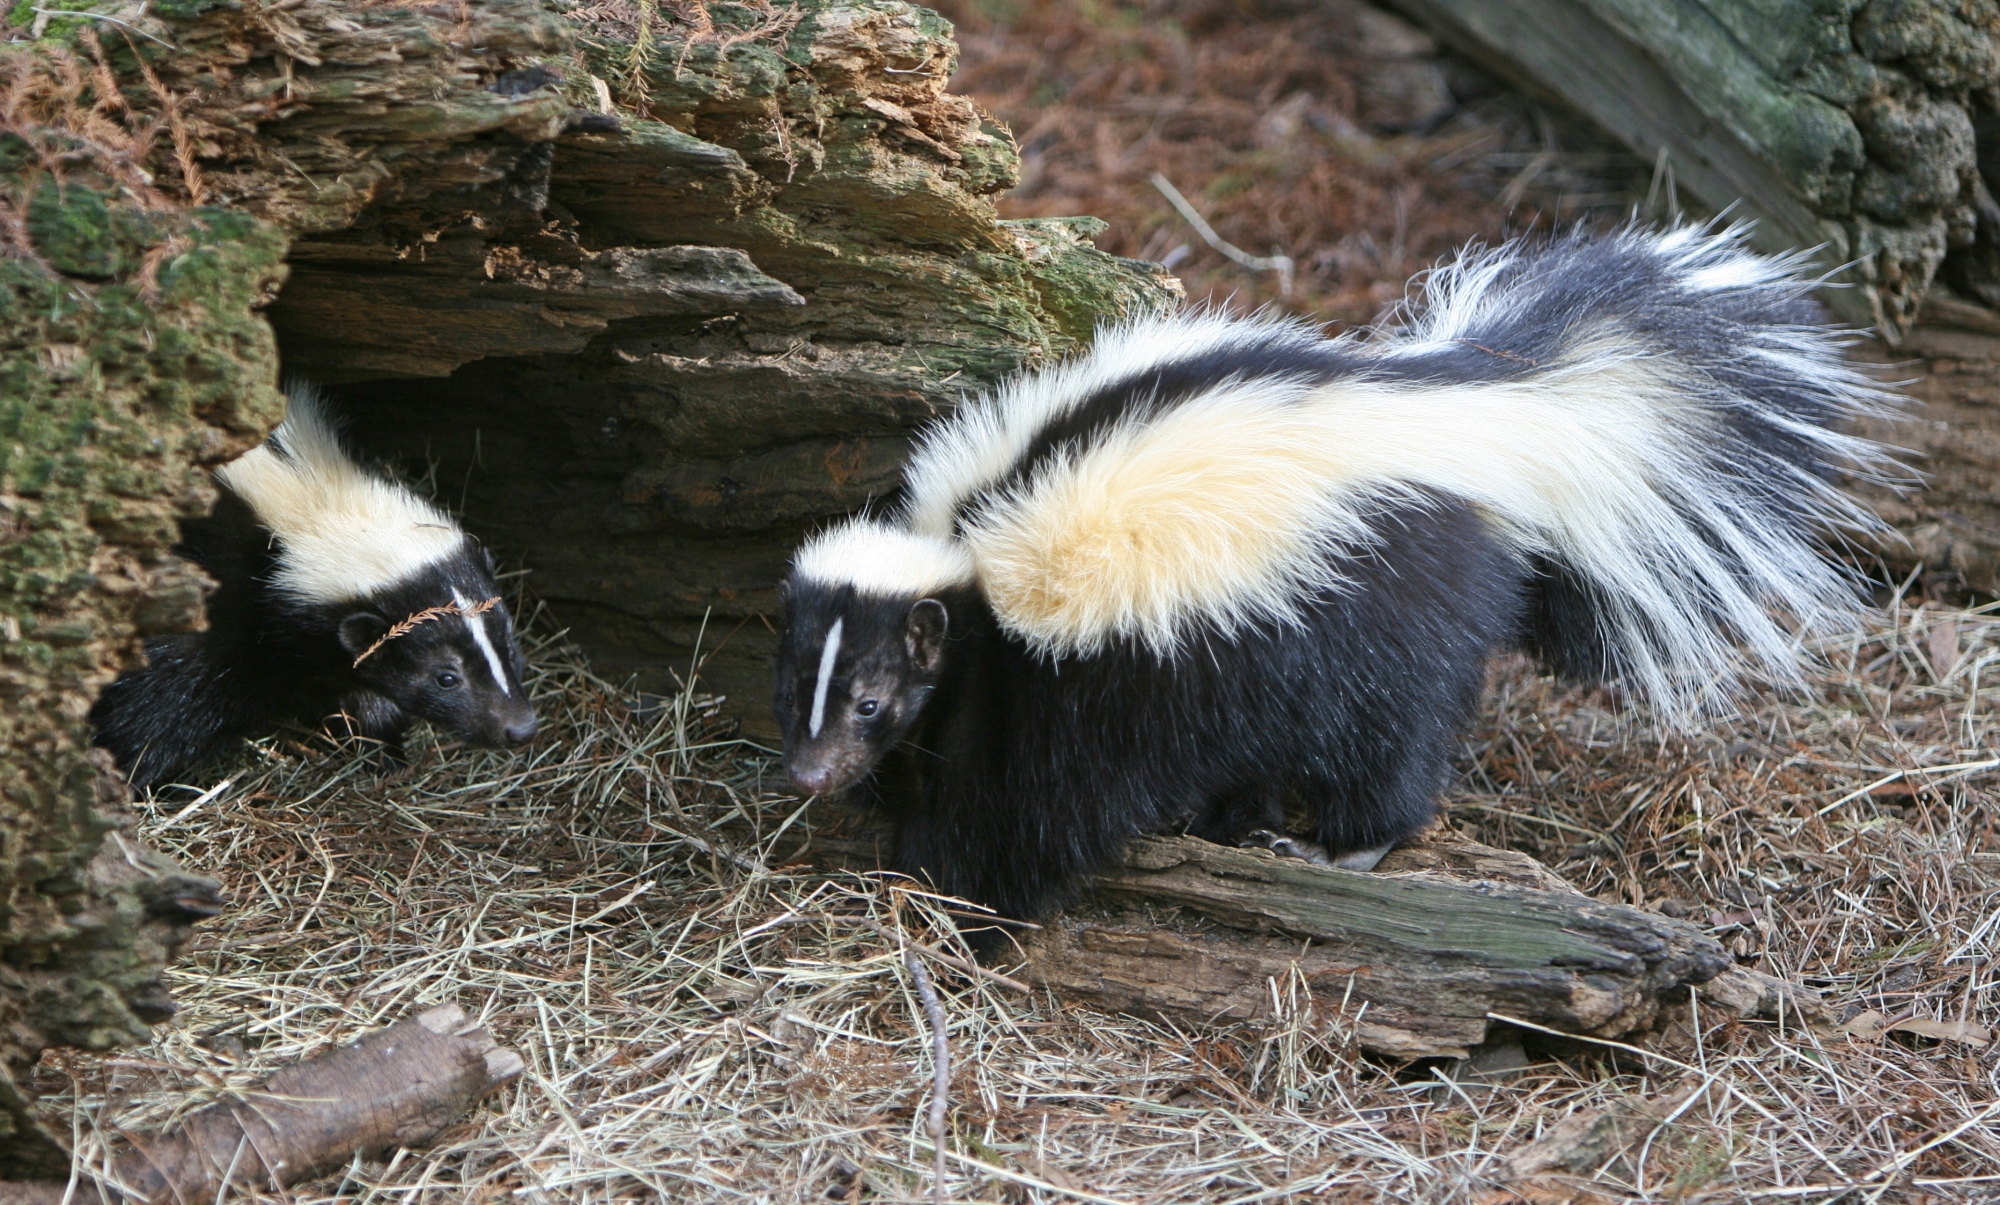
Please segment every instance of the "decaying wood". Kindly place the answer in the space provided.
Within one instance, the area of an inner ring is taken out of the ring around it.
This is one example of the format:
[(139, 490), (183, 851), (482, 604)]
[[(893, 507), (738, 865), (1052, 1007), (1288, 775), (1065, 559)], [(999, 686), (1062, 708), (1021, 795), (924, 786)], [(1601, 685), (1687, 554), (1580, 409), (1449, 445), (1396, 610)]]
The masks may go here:
[(1907, 422), (1869, 422), (1863, 433), (1913, 453), (1906, 460), (1924, 476), (1923, 489), (1893, 490), (1863, 485), (1854, 487), (1895, 529), (1875, 550), (1900, 577), (1921, 564), (1927, 585), (1991, 597), (2000, 591), (2000, 405), (2000, 312), (1935, 293), (1926, 303), (1923, 322), (1911, 331), (1900, 348), (1881, 356), (1886, 377), (1909, 382), (1904, 388), (1916, 403)]
[[(119, 1157), (103, 1185), (108, 1201), (138, 1203), (213, 1201), (229, 1186), (282, 1186), (309, 1178), (347, 1161), (355, 1153), (424, 1144), (490, 1092), (518, 1076), (524, 1065), (518, 1053), (501, 1047), (455, 1004), (431, 1009), (330, 1052), (277, 1072), (262, 1087), (196, 1112), (167, 1134), (132, 1138), (133, 1149)], [(0, 1202), (62, 1201), (64, 1186), (0, 1183)], [(95, 1187), (75, 1199), (98, 1199)]]
[[(1736, 968), (1720, 944), (1686, 921), (1585, 897), (1531, 857), (1478, 844), (1444, 826), (1392, 853), (1373, 874), (1345, 871), (1187, 837), (1150, 837), (1133, 842), (1121, 864), (1096, 875), (1089, 898), (1023, 940), (1023, 977), (1062, 996), (1112, 1010), (1196, 1020), (1250, 1020), (1270, 1014), (1276, 984), (1300, 974), (1323, 1009), (1349, 1016), (1361, 1047), (1391, 1057), (1463, 1057), (1490, 1038), (1496, 1014), (1573, 1034), (1612, 1039), (1648, 1029), (1692, 985), (1702, 985), (1703, 1003), (1733, 1015), (1819, 1017), (1817, 999), (1807, 990)], [(840, 869), (875, 869), (889, 845), (885, 834), (867, 816), (824, 803), (820, 827), (786, 856)]]
[(1772, 251), (1819, 247), (1823, 264), (1855, 287), (1827, 292), (1825, 299), (1847, 319), (1897, 341), (1909, 328), (1934, 275), (1942, 268), (1957, 288), (1992, 305), (2000, 300), (2000, 211), (1992, 199), (1990, 149), (1977, 146), (1990, 112), (2000, 18), (1991, 8), (1941, 4), (1761, 4), (1696, 0), (1394, 0), (1397, 5), (1455, 46), (1529, 87), (1557, 96), (1650, 158), (1709, 207), (1761, 221), (1760, 240)]
[(435, 3), (88, 0), (65, 11), (25, 4), (0, 18), (0, 383), (0, 898), (0, 1177), (39, 1178), (69, 1165), (60, 1135), (45, 1131), (21, 1078), (50, 1044), (100, 1050), (138, 1041), (173, 1009), (160, 972), (218, 890), (139, 845), (108, 758), (91, 749), (87, 716), (97, 690), (137, 662), (142, 638), (197, 628), (206, 579), (167, 554), (182, 520), (212, 505), (208, 470), (256, 444), (283, 416), (278, 369), (337, 388), (350, 436), (371, 454), (438, 468), (437, 483), (500, 554), (533, 567), (541, 595), (603, 670), (669, 691), (700, 649), (703, 681), (757, 722), (767, 686), (773, 588), (800, 534), (891, 489), (911, 429), (981, 384), (1074, 347), (1104, 317), (1166, 305), (1179, 287), (1158, 268), (1097, 252), (1087, 218), (1001, 222), (991, 198), (1017, 178), (1012, 139), (946, 85), (957, 53), (944, 19), (904, 0), (798, 0), (767, 24), (747, 6), (580, 4), (535, 0)]

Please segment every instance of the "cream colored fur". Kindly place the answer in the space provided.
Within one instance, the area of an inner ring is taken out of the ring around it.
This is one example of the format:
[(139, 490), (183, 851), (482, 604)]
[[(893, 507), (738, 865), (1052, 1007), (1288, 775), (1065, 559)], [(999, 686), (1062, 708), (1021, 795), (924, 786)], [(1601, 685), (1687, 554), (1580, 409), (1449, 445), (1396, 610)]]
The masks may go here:
[(808, 541), (794, 556), (793, 571), (803, 580), (829, 585), (852, 585), (862, 594), (920, 597), (957, 585), (969, 585), (974, 581), (972, 559), (965, 549), (947, 539), (939, 539), (866, 518), (857, 518), (829, 529)]
[[(801, 572), (887, 594), (920, 594), (974, 573), (1003, 626), (1042, 654), (1062, 658), (1132, 639), (1170, 658), (1200, 629), (1230, 632), (1252, 622), (1291, 621), (1312, 594), (1342, 588), (1341, 561), (1368, 548), (1374, 516), (1385, 506), (1447, 495), (1475, 504), (1496, 536), (1520, 552), (1554, 556), (1596, 589), (1604, 621), (1638, 683), (1670, 714), (1686, 717), (1724, 697), (1720, 689), (1749, 667), (1781, 681), (1797, 678), (1797, 641), (1774, 611), (1802, 630), (1826, 630), (1849, 619), (1856, 605), (1853, 584), (1810, 543), (1757, 511), (1745, 483), (1786, 493), (1795, 512), (1821, 527), (1869, 528), (1873, 516), (1813, 475), (1744, 446), (1727, 476), (1707, 456), (1729, 438), (1715, 427), (1720, 406), (1761, 406), (1749, 397), (1718, 397), (1713, 379), (1615, 328), (1570, 330), (1562, 359), (1493, 383), (1350, 378), (1324, 385), (1280, 376), (1220, 383), (1155, 415), (1127, 420), (1080, 450), (1054, 455), (1028, 479), (999, 488), (1039, 432), (1099, 389), (1156, 366), (1252, 336), (1317, 344), (1307, 327), (1200, 313), (1144, 319), (1106, 330), (1083, 358), (1015, 380), (928, 431), (908, 468), (901, 528), (868, 521), (828, 533), (800, 555)], [(1473, 253), (1429, 276), (1420, 313), (1366, 342), (1342, 340), (1345, 352), (1384, 363), (1462, 341), (1523, 300), (1511, 295), (1512, 248)], [(1743, 230), (1685, 227), (1659, 234), (1633, 233), (1693, 291), (1800, 286), (1797, 259), (1762, 258), (1743, 249)], [(1881, 408), (1882, 391), (1842, 363), (1823, 330), (1760, 327), (1734, 354), (1767, 362), (1773, 374), (1826, 384), (1850, 414)], [(1816, 445), (1824, 461), (1866, 468), (1882, 461), (1875, 446), (1760, 407), (1764, 418)]]
[[(1098, 391), (1138, 373), (1197, 356), (1244, 338), (1244, 320), (1219, 311), (1191, 311), (1172, 316), (1149, 316), (1101, 329), (1089, 353), (1041, 372), (1014, 377), (990, 395), (964, 404), (947, 420), (927, 429), (903, 476), (908, 501), (903, 518), (913, 530), (941, 538), (952, 535), (958, 506), (967, 498), (1004, 478), (1038, 433)], [(1264, 334), (1276, 333), (1307, 347), (1320, 341), (1319, 336), (1303, 324), (1275, 321), (1261, 324)]]
[(248, 504), (261, 522), (275, 534), (280, 550), (274, 584), (302, 602), (318, 604), (356, 601), (462, 551), (465, 535), (454, 521), (405, 487), (363, 469), (346, 453), (317, 393), (306, 386), (288, 386), (289, 415), (270, 440), (216, 472), (219, 480)]
[[(1713, 501), (1730, 497), (1688, 453), (1703, 447), (1702, 414), (1685, 405), (1686, 391), (1658, 361), (1589, 357), (1528, 380), (1491, 385), (1422, 386), (1344, 382), (1315, 389), (1257, 383), (1218, 390), (1147, 423), (1121, 426), (1082, 456), (1052, 462), (1023, 488), (970, 510), (962, 536), (1001, 623), (1034, 647), (1056, 657), (1094, 651), (1116, 638), (1133, 638), (1170, 657), (1198, 626), (1229, 632), (1250, 621), (1292, 619), (1305, 596), (1341, 585), (1338, 555), (1366, 549), (1372, 513), (1385, 503), (1435, 490), (1479, 505), (1499, 537), (1521, 551), (1555, 554), (1601, 588), (1611, 603), (1613, 631), (1644, 688), (1672, 710), (1685, 710), (1738, 667), (1730, 640), (1706, 618), (1717, 607), (1756, 660), (1782, 677), (1792, 673), (1793, 640), (1767, 613), (1772, 604), (1815, 628), (1847, 614), (1852, 593), (1837, 570), (1787, 532), (1773, 532)], [(1795, 472), (1789, 485), (1831, 518), (1852, 518), (1853, 505), (1814, 478)], [(1743, 589), (1683, 512), (1692, 513), (1752, 570), (1753, 586)]]

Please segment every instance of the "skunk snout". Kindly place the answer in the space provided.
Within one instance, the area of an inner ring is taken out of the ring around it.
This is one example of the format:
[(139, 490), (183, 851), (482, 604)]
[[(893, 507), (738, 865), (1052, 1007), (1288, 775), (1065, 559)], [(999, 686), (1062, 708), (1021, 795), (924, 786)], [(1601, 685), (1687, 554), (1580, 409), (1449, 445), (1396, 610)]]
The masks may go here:
[(784, 759), (783, 767), (792, 784), (800, 791), (809, 794), (830, 794), (850, 786), (866, 772), (872, 762), (866, 749), (823, 746), (796, 750)]
[(503, 736), (507, 745), (516, 746), (528, 743), (537, 735), (539, 726), (537, 718), (531, 715), (524, 721), (509, 725), (504, 729)]
[(837, 775), (832, 767), (823, 763), (787, 764), (786, 772), (793, 785), (802, 792), (809, 794), (825, 794), (835, 788)]

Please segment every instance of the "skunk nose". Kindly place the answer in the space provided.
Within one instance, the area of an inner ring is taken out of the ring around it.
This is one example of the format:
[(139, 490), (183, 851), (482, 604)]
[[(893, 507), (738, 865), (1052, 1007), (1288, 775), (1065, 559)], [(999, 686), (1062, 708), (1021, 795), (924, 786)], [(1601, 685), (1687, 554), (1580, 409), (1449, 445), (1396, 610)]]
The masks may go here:
[(787, 774), (795, 787), (806, 794), (818, 794), (824, 792), (834, 778), (829, 767), (823, 766), (797, 766), (787, 768)]
[(504, 730), (504, 736), (508, 744), (513, 745), (525, 744), (534, 738), (538, 731), (538, 721), (531, 717), (523, 722), (507, 726)]

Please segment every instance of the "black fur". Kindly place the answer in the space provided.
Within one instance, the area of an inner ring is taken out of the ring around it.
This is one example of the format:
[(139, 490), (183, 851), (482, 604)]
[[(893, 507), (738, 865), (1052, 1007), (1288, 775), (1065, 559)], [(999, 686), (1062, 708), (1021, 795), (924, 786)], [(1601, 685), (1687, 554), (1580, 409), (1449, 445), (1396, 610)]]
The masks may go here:
[[(1181, 824), (1207, 838), (1233, 842), (1255, 829), (1280, 829), (1288, 805), (1302, 805), (1314, 839), (1334, 855), (1384, 846), (1416, 832), (1433, 817), (1455, 739), (1470, 719), (1491, 653), (1518, 644), (1570, 678), (1609, 680), (1623, 671), (1593, 586), (1561, 562), (1509, 552), (1466, 503), (1426, 496), (1374, 517), (1375, 543), (1339, 566), (1348, 587), (1311, 600), (1298, 624), (1265, 623), (1226, 637), (1210, 631), (1171, 659), (1129, 642), (1097, 655), (1049, 657), (1006, 634), (973, 586), (925, 597), (874, 597), (796, 577), (786, 583), (787, 629), (777, 660), (777, 712), (793, 782), (817, 792), (864, 782), (899, 824), (896, 869), (1015, 918), (1042, 916), (1133, 835)], [(1850, 407), (1852, 387), (1744, 354), (1822, 320), (1798, 281), (1695, 293), (1646, 238), (1576, 239), (1512, 258), (1468, 337), (1384, 347), (1251, 326), (1227, 347), (1139, 371), (1089, 394), (1044, 427), (995, 486), (962, 502), (960, 516), (1029, 481), (1055, 457), (1092, 443), (1119, 422), (1166, 408), (1234, 379), (1364, 380), (1451, 385), (1530, 379), (1608, 335), (1622, 355), (1664, 354), (1686, 372), (1685, 390), (1710, 407), (1718, 429), (1701, 450), (1734, 483), (1754, 522), (1800, 531), (1797, 470), (1827, 475), (1820, 448), (1782, 423), (1826, 424)], [(809, 712), (829, 628), (844, 624), (821, 732), (809, 732)], [(1779, 418), (1745, 409), (1736, 396), (1769, 405)]]
[(487, 613), (508, 680), (504, 693), (462, 618), (444, 617), (388, 641), (356, 668), (353, 660), (395, 622), (453, 599), (453, 589), (476, 602), (499, 594), (488, 556), (468, 538), (459, 553), (364, 600), (341, 605), (305, 605), (269, 584), (276, 554), (272, 537), (242, 500), (224, 488), (213, 516), (187, 523), (177, 553), (198, 564), (220, 584), (207, 601), (208, 631), (147, 641), (147, 665), (122, 676), (103, 691), (91, 714), (98, 744), (110, 750), (135, 788), (170, 781), (239, 739), (263, 735), (285, 724), (321, 726), (383, 742), (393, 756), (408, 728), (420, 717), (468, 743), (496, 747), (525, 742), (536, 733), (536, 717), (520, 681), (524, 667), (504, 603)]
[[(1280, 827), (1286, 801), (1303, 804), (1315, 840), (1336, 852), (1378, 847), (1406, 836), (1432, 819), (1457, 735), (1471, 718), (1489, 655), (1517, 630), (1523, 566), (1492, 539), (1469, 508), (1443, 500), (1383, 516), (1378, 547), (1343, 567), (1354, 586), (1310, 605), (1299, 627), (1269, 626), (1206, 640), (1169, 664), (1135, 646), (1051, 663), (1002, 633), (975, 592), (941, 594), (950, 625), (934, 669), (920, 669), (903, 625), (915, 599), (873, 599), (794, 580), (778, 665), (779, 711), (792, 773), (813, 775), (815, 750), (904, 747), (875, 785), (901, 830), (894, 868), (1012, 917), (1034, 918), (1057, 906), (1085, 873), (1113, 856), (1131, 836), (1181, 823), (1212, 839), (1232, 841), (1251, 829)], [(810, 740), (804, 728), (826, 632), (836, 615), (846, 627), (827, 703), (825, 740)], [(872, 698), (877, 716), (860, 719), (854, 709)]]

